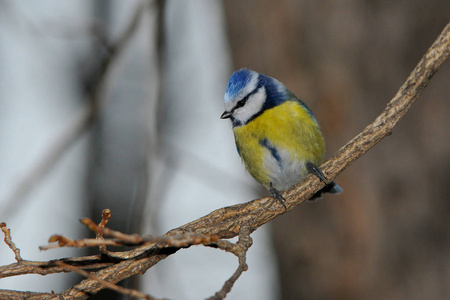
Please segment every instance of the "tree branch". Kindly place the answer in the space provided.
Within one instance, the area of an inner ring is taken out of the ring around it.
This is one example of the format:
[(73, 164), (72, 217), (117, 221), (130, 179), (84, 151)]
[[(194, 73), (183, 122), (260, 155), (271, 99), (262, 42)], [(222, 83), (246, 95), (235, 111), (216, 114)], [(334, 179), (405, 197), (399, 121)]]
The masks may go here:
[(7, 226), (6, 223), (2, 222), (1, 224), (0, 222), (0, 228), (3, 232), (5, 236), (4, 240), (5, 242), (14, 253), (16, 261), (19, 263), (23, 260), (20, 254), (20, 249), (16, 247), (15, 243), (12, 240), (10, 230)]
[(236, 244), (228, 243), (225, 244), (220, 247), (221, 249), (234, 254), (238, 257), (239, 263), (238, 267), (232, 276), (226, 281), (221, 290), (214, 295), (207, 299), (212, 300), (219, 300), (224, 299), (231, 290), (234, 284), (244, 271), (247, 271), (248, 267), (246, 263), (246, 255), (253, 242), (250, 236), (250, 232), (249, 227), (243, 227), (239, 235), (239, 239)]

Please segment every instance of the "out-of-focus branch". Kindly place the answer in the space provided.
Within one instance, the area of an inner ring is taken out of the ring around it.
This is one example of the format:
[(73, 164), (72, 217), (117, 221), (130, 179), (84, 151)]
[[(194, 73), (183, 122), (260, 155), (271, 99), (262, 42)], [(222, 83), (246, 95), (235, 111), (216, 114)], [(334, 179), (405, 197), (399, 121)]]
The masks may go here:
[[(1, 215), (9, 215), (16, 209), (21, 207), (30, 191), (45, 177), (60, 160), (70, 147), (88, 130), (97, 118), (99, 110), (102, 105), (102, 94), (106, 78), (109, 71), (120, 57), (129, 42), (142, 18), (147, 2), (143, 2), (137, 6), (127, 25), (119, 36), (116, 41), (107, 43), (108, 54), (101, 59), (95, 73), (89, 76), (88, 90), (90, 99), (89, 104), (84, 107), (76, 114), (68, 125), (48, 148), (38, 160), (36, 164), (32, 166), (12, 189), (9, 195), (4, 200), (0, 208)], [(98, 37), (104, 41), (106, 37)]]
[[(103, 241), (104, 239), (103, 234), (105, 227), (109, 220), (111, 216), (111, 213), (109, 209), (105, 209), (102, 213), (102, 220), (98, 226), (98, 230), (96, 232), (96, 240), (100, 240)], [(107, 250), (106, 245), (99, 245), (99, 249), (101, 253), (107, 254)]]
[[(216, 236), (221, 240), (208, 244), (236, 254), (239, 258), (239, 267), (233, 275), (224, 285), (221, 291), (216, 294), (212, 299), (222, 299), (240, 275), (247, 267), (245, 261), (245, 254), (251, 243), (250, 234), (262, 225), (274, 218), (291, 210), (303, 201), (308, 199), (325, 185), (318, 179), (311, 175), (283, 194), (286, 199), (285, 207), (277, 200), (267, 197), (236, 205), (219, 209), (199, 219), (168, 232), (162, 239), (188, 234), (196, 234), (207, 237)], [(450, 53), (450, 25), (449, 23), (424, 56), (383, 112), (359, 134), (338, 151), (333, 157), (320, 167), (328, 179), (332, 180), (339, 174), (386, 136), (391, 134), (392, 130), (418, 97), (438, 69), (448, 57)], [(85, 299), (104, 288), (100, 281), (106, 281), (114, 284), (133, 275), (142, 273), (160, 261), (179, 250), (179, 247), (168, 247), (160, 243), (144, 245), (130, 251), (121, 252), (121, 260), (91, 274), (94, 278), (88, 278), (57, 296), (64, 297), (70, 297), (76, 299)], [(221, 239), (230, 238), (240, 235), (238, 243), (234, 246)], [(31, 295), (28, 299), (48, 299), (52, 297), (47, 294)], [(20, 263), (15, 263), (7, 267), (16, 267)], [(0, 298), (4, 295), (0, 290)], [(102, 234), (106, 235), (105, 227)]]
[(89, 256), (70, 258), (65, 258), (57, 260), (53, 260), (44, 262), (36, 261), (30, 261), (24, 260), (19, 263), (15, 263), (8, 265), (0, 266), (0, 279), (3, 278), (31, 274), (45, 275), (64, 272), (63, 268), (62, 268), (55, 263), (57, 261), (61, 261), (80, 268), (89, 270), (92, 269), (101, 269), (110, 266), (120, 261), (116, 259), (112, 259), (98, 255)]
[(0, 293), (1, 299), (15, 300), (32, 299), (30, 298), (39, 299), (58, 299), (55, 293), (51, 293), (31, 292), (27, 292), (12, 290), (0, 290)]

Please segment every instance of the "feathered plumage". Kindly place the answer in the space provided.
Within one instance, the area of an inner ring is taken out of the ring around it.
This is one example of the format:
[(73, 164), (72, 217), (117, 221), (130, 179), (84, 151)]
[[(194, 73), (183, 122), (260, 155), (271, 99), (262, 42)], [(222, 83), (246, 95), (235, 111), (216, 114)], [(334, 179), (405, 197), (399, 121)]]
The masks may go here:
[[(317, 167), (322, 162), (325, 149), (324, 140), (317, 121), (309, 108), (281, 83), (275, 79), (248, 69), (241, 69), (232, 74), (227, 86), (225, 94), (225, 111), (220, 118), (231, 118), (237, 149), (249, 173), (260, 183), (270, 190), (274, 196), (280, 196), (279, 192), (287, 189), (305, 177), (308, 172), (316, 173), (324, 181), (324, 176)], [(322, 191), (332, 193), (339, 193), (343, 190), (332, 181)]]

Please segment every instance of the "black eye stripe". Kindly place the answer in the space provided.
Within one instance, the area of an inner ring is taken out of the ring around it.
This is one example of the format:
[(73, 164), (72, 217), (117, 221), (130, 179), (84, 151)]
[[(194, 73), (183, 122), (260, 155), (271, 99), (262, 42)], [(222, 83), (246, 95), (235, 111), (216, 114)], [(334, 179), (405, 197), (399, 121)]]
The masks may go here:
[(237, 103), (236, 107), (240, 107), (244, 106), (247, 100), (247, 98), (245, 98), (241, 100), (237, 102)]
[(235, 107), (233, 108), (236, 109), (242, 107), (245, 105), (248, 99), (249, 95), (245, 97), (237, 102)]
[(257, 86), (254, 90), (242, 99), (238, 101), (231, 111), (232, 112), (237, 109), (244, 106), (249, 98), (251, 96), (257, 92), (261, 87), (259, 86)]

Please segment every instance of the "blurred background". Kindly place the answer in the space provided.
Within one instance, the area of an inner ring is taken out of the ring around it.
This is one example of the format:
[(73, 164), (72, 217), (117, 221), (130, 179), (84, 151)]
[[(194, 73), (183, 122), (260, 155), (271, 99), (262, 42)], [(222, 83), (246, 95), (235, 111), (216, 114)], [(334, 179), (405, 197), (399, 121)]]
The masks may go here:
[[(220, 119), (226, 83), (233, 70), (248, 67), (278, 79), (310, 107), (322, 127), (329, 157), (375, 118), (381, 112), (449, 20), (450, 2), (445, 0), (375, 1), (237, 1), (72, 1), (0, 1), (0, 217), (11, 229), (13, 238), (25, 259), (40, 260), (87, 254), (79, 249), (61, 249), (39, 253), (38, 246), (45, 244), (50, 235), (58, 233), (74, 238), (93, 236), (77, 222), (80, 217), (88, 216), (99, 222), (103, 208), (110, 208), (113, 214), (108, 227), (130, 233), (161, 234), (222, 207), (268, 195), (245, 171), (236, 152), (229, 122)], [(249, 253), (249, 269), (235, 285), (228, 299), (450, 299), (450, 193), (447, 185), (450, 180), (450, 80), (450, 66), (448, 61), (436, 74), (413, 107), (389, 136), (335, 179), (345, 189), (343, 194), (304, 204), (254, 232), (254, 243)], [(213, 295), (238, 266), (235, 257), (216, 250), (192, 247), (168, 258), (142, 276), (122, 283), (158, 297), (177, 299), (200, 299)], [(0, 280), (0, 288), (49, 292), (60, 292), (81, 280), (77, 275), (58, 274), (49, 276), (25, 276)], [(14, 263), (13, 252), (0, 244), (0, 265)], [(121, 295), (104, 291), (91, 299), (121, 299)]]

